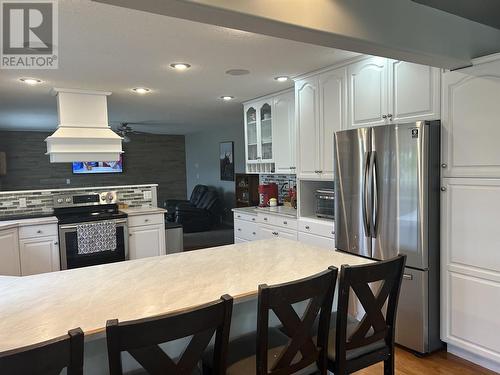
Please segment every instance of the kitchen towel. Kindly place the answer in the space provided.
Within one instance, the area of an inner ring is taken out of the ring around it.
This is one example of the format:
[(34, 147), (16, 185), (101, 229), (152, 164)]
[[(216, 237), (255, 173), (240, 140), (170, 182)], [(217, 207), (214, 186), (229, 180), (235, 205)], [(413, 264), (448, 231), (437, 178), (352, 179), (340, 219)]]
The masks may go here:
[(95, 223), (77, 224), (77, 233), (78, 255), (95, 253), (105, 251), (112, 251), (116, 250), (116, 225), (114, 221), (100, 221)]

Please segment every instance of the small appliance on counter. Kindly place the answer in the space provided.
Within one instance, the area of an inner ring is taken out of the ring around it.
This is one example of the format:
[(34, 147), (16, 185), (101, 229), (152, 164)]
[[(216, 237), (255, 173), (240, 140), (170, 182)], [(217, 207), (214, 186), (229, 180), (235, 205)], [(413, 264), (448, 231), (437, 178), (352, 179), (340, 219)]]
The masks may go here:
[(315, 212), (317, 217), (330, 219), (334, 219), (335, 215), (334, 216), (335, 204), (335, 196), (334, 189), (319, 189), (315, 191), (316, 203), (316, 208)]
[(270, 199), (274, 197), (277, 201), (278, 199), (278, 185), (274, 183), (269, 183), (271, 184), (263, 184), (259, 185), (258, 191), (259, 193), (259, 207), (268, 207), (270, 204)]

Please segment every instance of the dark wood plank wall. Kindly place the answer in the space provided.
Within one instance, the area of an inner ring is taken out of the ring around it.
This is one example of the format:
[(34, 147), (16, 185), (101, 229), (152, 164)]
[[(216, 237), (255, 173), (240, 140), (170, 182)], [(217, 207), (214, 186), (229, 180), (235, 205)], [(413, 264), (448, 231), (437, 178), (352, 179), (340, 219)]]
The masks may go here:
[[(6, 152), (7, 166), (7, 174), (0, 177), (0, 191), (15, 190), (101, 186), (158, 183), (158, 202), (160, 206), (165, 199), (186, 199), (186, 170), (185, 139), (184, 135), (166, 135), (146, 134), (130, 135), (131, 143), (124, 143), (124, 172), (120, 174), (73, 175), (70, 163), (49, 163), (49, 158), (45, 155), (46, 149), (45, 139), (50, 133), (46, 132), (0, 131), (0, 151)], [(70, 179), (70, 184), (65, 183)]]

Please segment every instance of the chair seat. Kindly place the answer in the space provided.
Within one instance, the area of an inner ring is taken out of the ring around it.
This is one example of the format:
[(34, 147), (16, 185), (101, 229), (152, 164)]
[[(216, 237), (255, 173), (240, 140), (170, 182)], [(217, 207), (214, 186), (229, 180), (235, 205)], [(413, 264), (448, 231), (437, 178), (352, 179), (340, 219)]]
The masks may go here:
[[(366, 346), (347, 351), (346, 355), (346, 359), (349, 360), (357, 358), (361, 356), (387, 347), (385, 341), (382, 339)], [(336, 312), (334, 312), (331, 317), (331, 325), (329, 333), (328, 346), (328, 357), (330, 361), (335, 361), (336, 353), (335, 354), (336, 344)], [(353, 334), (360, 322), (352, 316), (348, 315), (347, 324), (346, 337), (349, 338)], [(372, 328), (368, 333), (368, 334), (372, 334)]]
[[(257, 340), (256, 333), (252, 332), (230, 341), (228, 351), (227, 368), (226, 375), (232, 375), (243, 374), (256, 375), (256, 346)], [(268, 355), (268, 362), (271, 367), (280, 353), (288, 342), (289, 338), (277, 328), (269, 328)], [(296, 375), (308, 375), (318, 372), (318, 367), (314, 363), (307, 367), (294, 373)], [(211, 368), (212, 366), (211, 362), (213, 357), (212, 353), (213, 347), (204, 355), (204, 364)], [(300, 359), (300, 354), (297, 355), (292, 362), (293, 363)]]

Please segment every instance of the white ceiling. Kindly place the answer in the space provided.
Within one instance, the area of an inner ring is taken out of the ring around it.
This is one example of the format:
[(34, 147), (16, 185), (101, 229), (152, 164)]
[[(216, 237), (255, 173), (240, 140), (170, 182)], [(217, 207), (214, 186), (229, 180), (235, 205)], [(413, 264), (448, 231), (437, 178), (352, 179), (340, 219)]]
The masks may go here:
[[(109, 122), (151, 122), (151, 125), (134, 125), (135, 129), (158, 133), (185, 134), (215, 125), (241, 125), (243, 115), (240, 102), (293, 86), (291, 82), (279, 83), (272, 78), (278, 75), (294, 76), (321, 68), (355, 56), (353, 53), (178, 19), (82, 0), (59, 0), (59, 70), (0, 70), (0, 128), (22, 130), (53, 130), (57, 124), (56, 99), (49, 94), (52, 87), (78, 88), (113, 91), (108, 100)], [(31, 87), (17, 81), (22, 76), (35, 77), (45, 81), (42, 85)], [(180, 73), (168, 67), (171, 62), (187, 62), (193, 65), (190, 70)], [(224, 71), (234, 68), (248, 69), (251, 73), (245, 76), (228, 76)], [(132, 93), (130, 88), (144, 86), (152, 89), (152, 93), (142, 96)], [(233, 95), (236, 99), (232, 102), (223, 102), (218, 98), (222, 95)]]

